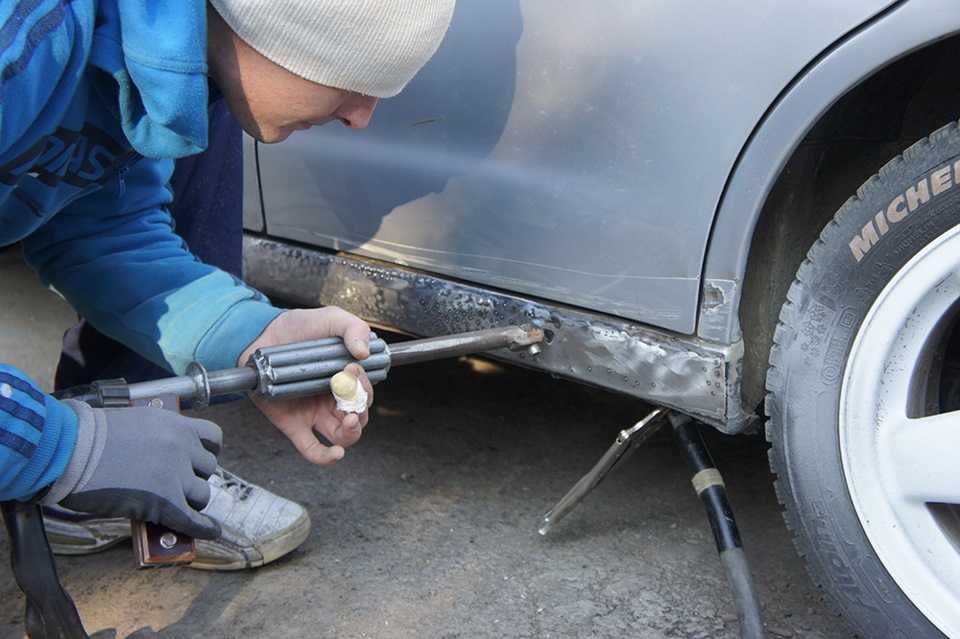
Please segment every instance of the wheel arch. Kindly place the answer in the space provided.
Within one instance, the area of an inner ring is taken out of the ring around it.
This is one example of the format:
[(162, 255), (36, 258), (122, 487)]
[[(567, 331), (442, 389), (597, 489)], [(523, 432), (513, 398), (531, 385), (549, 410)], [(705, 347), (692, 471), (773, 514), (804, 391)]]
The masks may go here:
[(960, 75), (944, 72), (948, 55), (960, 55), (960, 6), (948, 0), (910, 0), (897, 5), (851, 33), (804, 70), (782, 94), (759, 123), (733, 168), (715, 217), (705, 260), (698, 326), (699, 338), (725, 343), (745, 342), (740, 396), (746, 411), (759, 404), (763, 396), (763, 378), (779, 308), (800, 263), (822, 227), (850, 194), (892, 156), (939, 125), (960, 116), (959, 100), (944, 100), (942, 95), (960, 96)]

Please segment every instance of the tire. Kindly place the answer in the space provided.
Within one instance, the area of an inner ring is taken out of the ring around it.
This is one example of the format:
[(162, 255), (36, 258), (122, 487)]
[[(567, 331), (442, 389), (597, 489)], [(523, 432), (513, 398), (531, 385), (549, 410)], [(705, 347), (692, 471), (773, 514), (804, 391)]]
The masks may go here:
[[(855, 370), (846, 368), (858, 335), (876, 301), (911, 260), (960, 223), (960, 172), (960, 128), (953, 122), (910, 147), (871, 178), (841, 208), (806, 255), (783, 304), (769, 360), (766, 406), (770, 466), (776, 475), (776, 493), (784, 509), (784, 519), (816, 585), (827, 593), (834, 608), (865, 638), (908, 637), (912, 639), (947, 636), (921, 610), (917, 598), (908, 598), (871, 541), (852, 497), (842, 451), (841, 387)], [(950, 187), (923, 201), (920, 183), (936, 172), (943, 188), (943, 167), (949, 167)], [(915, 188), (912, 204), (894, 207), (892, 217), (885, 214), (891, 202)]]

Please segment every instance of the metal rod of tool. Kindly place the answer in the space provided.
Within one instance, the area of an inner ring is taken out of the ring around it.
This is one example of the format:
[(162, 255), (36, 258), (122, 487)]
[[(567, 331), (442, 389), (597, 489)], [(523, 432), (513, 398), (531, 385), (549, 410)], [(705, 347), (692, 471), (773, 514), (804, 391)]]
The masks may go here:
[(392, 366), (411, 364), (494, 350), (506, 347), (524, 347), (543, 342), (544, 334), (541, 329), (529, 327), (514, 326), (500, 329), (492, 329), (441, 337), (404, 342), (390, 346)]
[[(192, 379), (185, 376), (168, 378), (129, 385), (130, 391), (130, 400), (150, 399), (163, 396), (176, 396), (180, 398), (190, 398), (196, 391), (196, 385)], [(238, 375), (248, 370), (253, 383), (256, 384), (256, 372), (251, 369), (231, 369)]]
[[(179, 376), (139, 383), (129, 384), (130, 400), (139, 400), (172, 395), (184, 399), (192, 398), (198, 394), (196, 378), (190, 376)], [(257, 370), (249, 367), (242, 367), (210, 372), (207, 376), (211, 394), (215, 396), (252, 390), (256, 389), (258, 382)]]

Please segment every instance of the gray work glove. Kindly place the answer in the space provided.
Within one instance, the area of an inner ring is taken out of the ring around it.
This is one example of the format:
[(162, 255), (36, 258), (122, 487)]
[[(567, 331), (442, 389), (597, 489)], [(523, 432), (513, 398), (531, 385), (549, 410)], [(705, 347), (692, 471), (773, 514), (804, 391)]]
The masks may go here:
[(215, 471), (223, 434), (216, 424), (208, 421), (188, 418), (171, 411), (151, 408), (94, 409), (82, 402), (65, 400), (78, 416), (77, 444), (65, 472), (53, 485), (42, 501), (47, 504), (59, 504), (74, 510), (109, 517), (123, 517), (152, 522), (197, 538), (213, 539), (220, 536), (220, 524), (200, 513), (209, 500), (210, 489), (206, 479)]

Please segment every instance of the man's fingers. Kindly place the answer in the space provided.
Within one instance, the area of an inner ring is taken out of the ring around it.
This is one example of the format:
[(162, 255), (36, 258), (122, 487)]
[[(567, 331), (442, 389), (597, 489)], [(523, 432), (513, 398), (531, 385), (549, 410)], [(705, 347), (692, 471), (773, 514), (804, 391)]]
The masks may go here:
[(208, 478), (216, 471), (217, 465), (217, 459), (213, 454), (206, 450), (201, 448), (195, 448), (191, 453), (191, 460), (195, 474), (204, 479)]
[(357, 359), (366, 359), (370, 355), (369, 348), (370, 328), (367, 323), (355, 316), (337, 307), (329, 307), (324, 310), (328, 315), (330, 333), (341, 336), (349, 352)]
[(344, 369), (359, 381), (367, 394), (367, 405), (368, 409), (373, 404), (374, 390), (364, 369), (358, 364), (350, 364)]
[(345, 415), (341, 422), (338, 431), (340, 435), (340, 443), (346, 447), (353, 445), (360, 439), (362, 432), (359, 415), (352, 413)]
[(193, 508), (199, 511), (203, 509), (208, 504), (211, 492), (210, 487), (207, 481), (196, 478), (192, 478), (185, 484), (185, 496), (188, 504)]
[(353, 445), (360, 439), (362, 432), (359, 422), (359, 417), (355, 414), (345, 414), (330, 407), (329, 410), (324, 410), (317, 417), (316, 429), (333, 444), (341, 446), (345, 448)]
[[(345, 369), (357, 378), (367, 393), (367, 408), (372, 407), (374, 396), (374, 389), (365, 372), (359, 364), (350, 364)], [(365, 428), (369, 420), (369, 413), (366, 409), (364, 412), (358, 415), (358, 424), (360, 429)]]
[(332, 396), (326, 396), (318, 399), (319, 405), (315, 415), (315, 429), (324, 435), (330, 442), (347, 447), (351, 446), (359, 440), (362, 434), (362, 430), (366, 423), (366, 417), (368, 413), (357, 414), (353, 413), (345, 413), (336, 409), (335, 400)]
[(318, 440), (311, 430), (307, 429), (300, 429), (293, 432), (288, 433), (288, 437), (303, 457), (312, 463), (320, 465), (329, 465), (338, 461), (344, 456), (345, 452), (342, 446), (326, 447)]
[(222, 447), (222, 431), (219, 426), (212, 422), (201, 419), (185, 418), (190, 426), (198, 435), (204, 448), (205, 448), (215, 455), (218, 455)]

